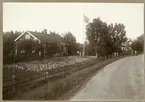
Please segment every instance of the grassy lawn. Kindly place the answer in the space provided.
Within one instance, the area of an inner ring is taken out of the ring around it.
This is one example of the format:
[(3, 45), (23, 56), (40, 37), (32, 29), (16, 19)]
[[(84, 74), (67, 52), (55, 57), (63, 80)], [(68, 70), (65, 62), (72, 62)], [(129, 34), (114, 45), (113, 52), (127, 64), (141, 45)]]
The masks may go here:
[(96, 60), (96, 64), (89, 66), (86, 67), (88, 68), (83, 68), (82, 70), (76, 71), (70, 71), (69, 74), (65, 75), (68, 77), (65, 77), (59, 80), (53, 81), (49, 81), (45, 84), (44, 84), (39, 87), (37, 87), (26, 92), (22, 94), (23, 93), (19, 94), (19, 92), (16, 97), (13, 99), (18, 100), (54, 100), (61, 99), (61, 97), (73, 88), (80, 84), (94, 73), (101, 69), (102, 68), (106, 65), (118, 59), (125, 57), (126, 56), (122, 56), (122, 57), (113, 58), (111, 59), (102, 61)]

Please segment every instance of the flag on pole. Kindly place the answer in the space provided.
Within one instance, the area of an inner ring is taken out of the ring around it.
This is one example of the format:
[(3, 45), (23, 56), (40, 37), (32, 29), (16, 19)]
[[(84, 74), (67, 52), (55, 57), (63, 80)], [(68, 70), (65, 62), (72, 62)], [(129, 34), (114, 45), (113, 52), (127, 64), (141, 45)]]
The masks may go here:
[[(84, 16), (83, 29), (83, 36), (85, 37), (85, 27), (84, 22), (87, 23), (89, 22), (89, 18), (88, 17), (84, 15)], [(83, 50), (83, 57), (85, 54), (85, 38), (82, 38), (84, 39)]]
[(87, 23), (89, 22), (89, 18), (88, 17), (84, 15), (84, 22)]

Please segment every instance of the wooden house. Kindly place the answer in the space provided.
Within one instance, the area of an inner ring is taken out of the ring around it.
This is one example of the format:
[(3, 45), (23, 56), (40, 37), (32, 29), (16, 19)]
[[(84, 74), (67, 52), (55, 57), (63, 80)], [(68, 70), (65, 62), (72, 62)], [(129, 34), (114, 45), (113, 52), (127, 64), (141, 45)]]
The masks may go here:
[[(18, 55), (28, 55), (30, 54), (32, 55), (36, 55), (41, 56), (50, 51), (51, 50), (52, 50), (50, 46), (54, 44), (57, 45), (57, 48), (60, 49), (57, 53), (59, 53), (63, 55), (68, 55), (68, 52), (69, 44), (65, 43), (63, 39), (60, 35), (56, 34), (48, 34), (44, 32), (39, 33), (41, 32), (27, 31), (25, 31), (14, 40), (16, 44), (15, 50), (15, 54)], [(22, 45), (26, 45), (27, 44), (30, 46), (24, 46)], [(29, 52), (30, 53), (28, 54), (28, 50)]]

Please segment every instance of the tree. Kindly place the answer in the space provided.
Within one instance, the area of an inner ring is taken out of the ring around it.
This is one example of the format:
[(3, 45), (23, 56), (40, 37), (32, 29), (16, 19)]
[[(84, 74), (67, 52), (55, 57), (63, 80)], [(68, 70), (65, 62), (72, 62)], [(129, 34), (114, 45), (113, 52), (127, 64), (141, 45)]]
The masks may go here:
[(70, 32), (69, 32), (65, 34), (64, 37), (64, 41), (69, 44), (71, 44), (76, 43), (76, 39), (74, 35)]
[(13, 63), (14, 61), (14, 56), (15, 46), (14, 39), (16, 38), (14, 32), (12, 31), (8, 32), (4, 32), (3, 37), (3, 61), (4, 65), (6, 63)]
[(113, 24), (107, 25), (107, 23), (100, 20), (100, 18), (96, 18), (98, 19), (93, 19), (93, 21), (89, 23), (86, 27), (86, 33), (87, 39), (91, 45), (95, 50), (97, 54), (97, 55), (102, 56), (106, 56), (112, 54), (114, 52), (121, 52), (121, 47), (123, 43), (127, 41), (126, 33), (125, 28), (125, 26), (123, 24), (119, 23), (118, 25), (116, 22), (114, 27)]
[(91, 44), (89, 43), (85, 45), (85, 55), (87, 55), (94, 56), (96, 52), (95, 51), (95, 50)]
[(114, 50), (114, 52), (121, 52), (121, 48), (122, 44), (126, 42), (127, 40), (126, 34), (125, 27), (122, 23), (118, 23), (118, 25), (116, 22), (113, 28), (113, 24), (109, 25), (109, 34), (111, 38)]
[(142, 35), (136, 38), (133, 42), (131, 46), (132, 49), (140, 52), (143, 52), (144, 46), (143, 48), (144, 44), (144, 34), (142, 34)]
[(96, 52), (97, 55), (102, 56), (106, 55), (107, 53), (105, 47), (106, 49), (105, 45), (106, 47), (106, 39), (107, 39), (109, 38), (108, 33), (107, 23), (100, 20), (100, 18), (96, 18), (98, 19), (93, 19), (93, 21), (89, 23), (86, 27), (86, 35), (89, 42), (93, 48)]
[(77, 47), (76, 45), (77, 49), (77, 51), (82, 52), (83, 52), (83, 44), (81, 43), (76, 43)]
[(68, 51), (70, 55), (73, 55), (77, 53), (77, 48), (76, 39), (74, 35), (70, 32), (69, 32), (65, 34), (63, 38), (65, 43), (69, 44), (69, 51)]
[[(8, 56), (10, 53), (12, 55), (14, 48), (14, 40), (15, 38), (14, 33), (12, 30), (11, 32), (7, 32), (3, 34), (3, 56)], [(10, 51), (10, 49), (11, 49), (11, 50)]]

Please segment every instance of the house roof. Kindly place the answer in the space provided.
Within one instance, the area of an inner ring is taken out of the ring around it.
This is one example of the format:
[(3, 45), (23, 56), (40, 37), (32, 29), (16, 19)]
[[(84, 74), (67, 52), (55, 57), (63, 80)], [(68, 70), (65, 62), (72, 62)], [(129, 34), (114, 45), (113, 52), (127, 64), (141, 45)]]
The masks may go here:
[(31, 33), (27, 31), (23, 32), (21, 32), (23, 33), (14, 40), (15, 41), (19, 40), (19, 38), (20, 38), (26, 33), (30, 35), (39, 41), (41, 40), (35, 36)]
[(16, 41), (26, 33), (29, 34), (38, 40), (43, 41), (45, 41), (47, 43), (65, 43), (63, 39), (60, 35), (54, 34), (45, 34), (38, 32), (31, 31), (28, 31), (24, 32), (14, 40)]
[(35, 32), (29, 31), (30, 33), (42, 41), (45, 41), (47, 43), (64, 43), (63, 40), (64, 39), (60, 36), (56, 34), (46, 34)]

